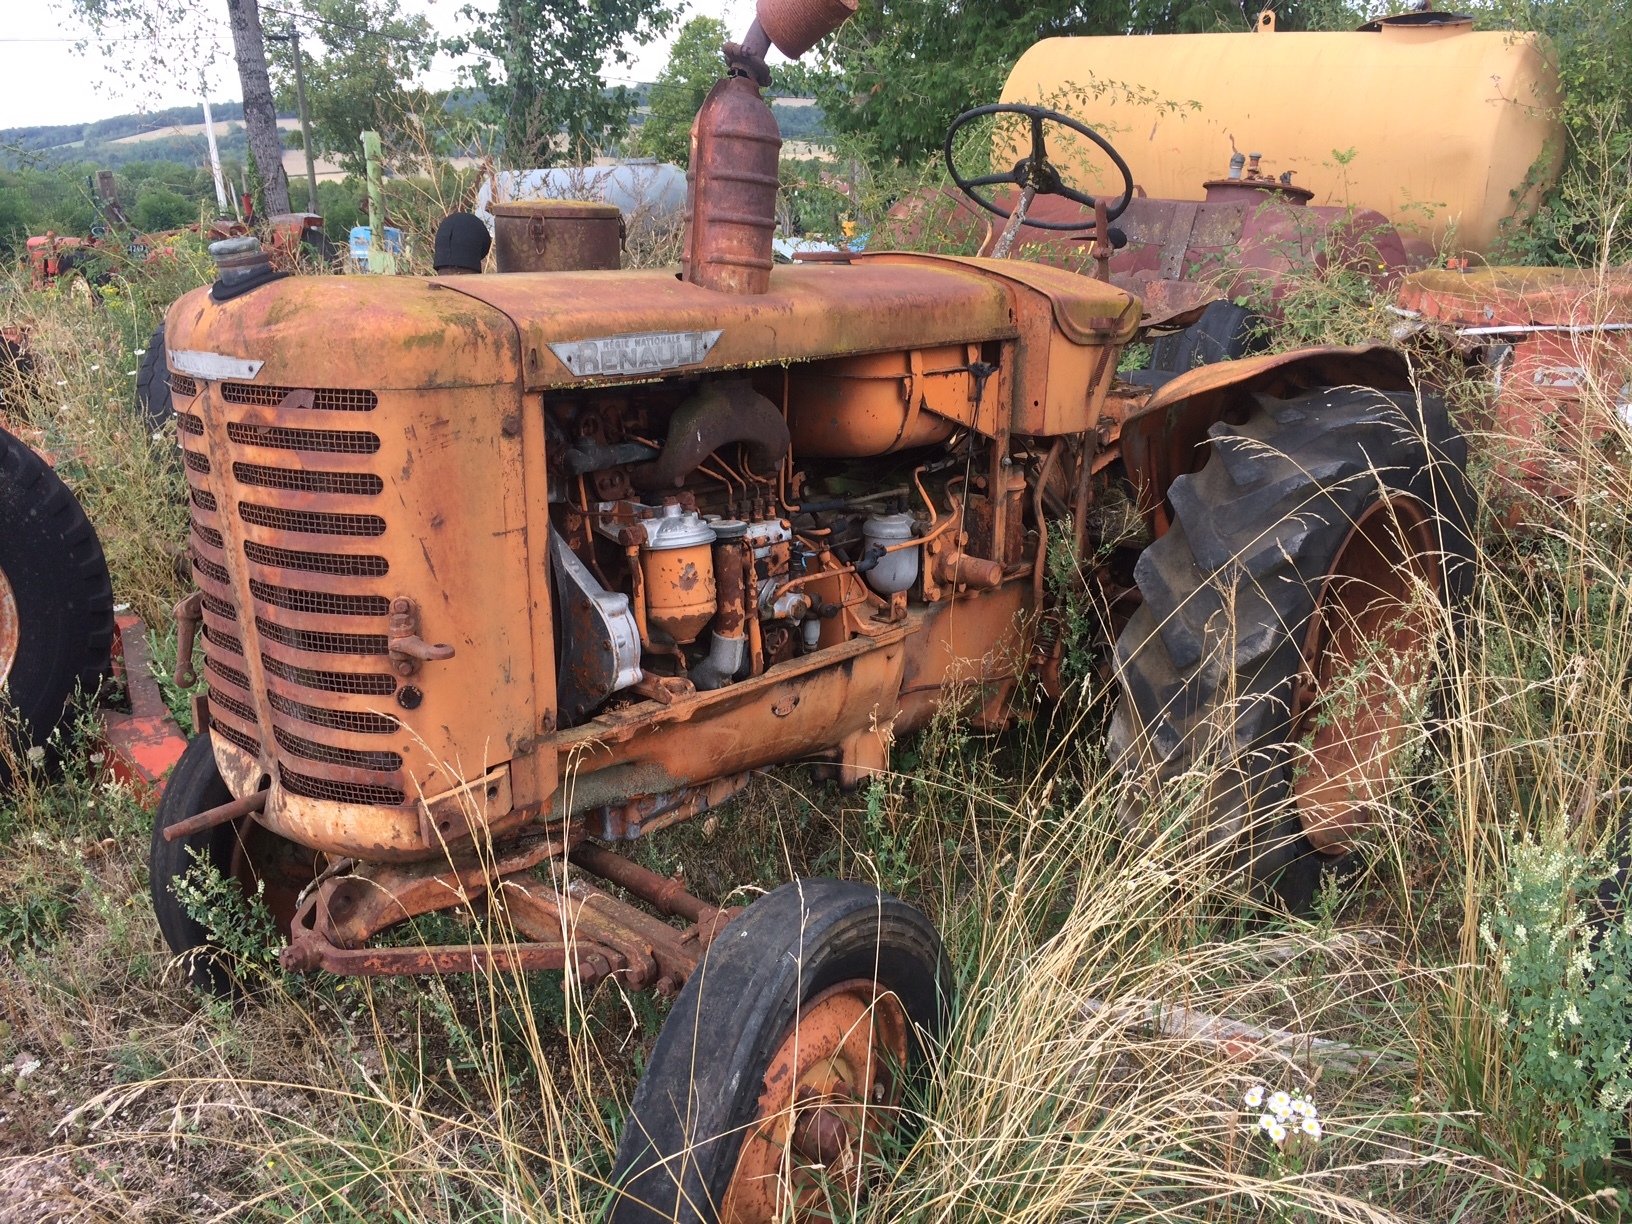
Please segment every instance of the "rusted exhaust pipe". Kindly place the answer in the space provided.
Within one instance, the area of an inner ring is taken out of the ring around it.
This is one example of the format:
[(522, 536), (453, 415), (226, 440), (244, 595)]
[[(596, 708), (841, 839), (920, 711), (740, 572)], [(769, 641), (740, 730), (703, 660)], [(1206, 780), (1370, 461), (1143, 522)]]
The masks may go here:
[(221, 824), (239, 820), (246, 816), (264, 809), (270, 791), (260, 790), (244, 797), (201, 812), (167, 827), (164, 831), (164, 837), (167, 842), (174, 842)]
[(772, 267), (781, 138), (775, 118), (759, 90), (770, 82), (764, 56), (772, 44), (791, 58), (799, 57), (854, 14), (857, 0), (758, 0), (757, 17), (740, 43), (729, 43), (723, 48), (729, 75), (712, 87), (692, 126), (682, 265), (683, 279), (703, 287), (727, 293), (756, 294), (768, 292)]

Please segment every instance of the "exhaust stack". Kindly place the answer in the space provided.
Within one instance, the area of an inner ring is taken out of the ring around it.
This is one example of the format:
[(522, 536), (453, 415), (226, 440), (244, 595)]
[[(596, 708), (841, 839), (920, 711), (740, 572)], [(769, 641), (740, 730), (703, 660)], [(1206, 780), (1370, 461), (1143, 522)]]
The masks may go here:
[(682, 247), (682, 276), (690, 282), (725, 293), (758, 294), (768, 291), (772, 265), (781, 136), (773, 114), (760, 91), (770, 80), (764, 57), (772, 44), (791, 59), (799, 57), (855, 13), (856, 0), (759, 0), (756, 18), (741, 43), (727, 43), (723, 50), (729, 72), (706, 97), (692, 128), (685, 228)]

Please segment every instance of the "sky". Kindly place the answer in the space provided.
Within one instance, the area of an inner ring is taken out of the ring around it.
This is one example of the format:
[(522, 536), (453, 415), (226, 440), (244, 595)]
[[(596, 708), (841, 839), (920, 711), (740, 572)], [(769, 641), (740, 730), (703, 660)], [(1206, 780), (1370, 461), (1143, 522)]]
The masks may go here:
[[(2, 0), (6, 18), (0, 24), (0, 127), (84, 123), (128, 112), (198, 103), (200, 96), (196, 82), (178, 80), (179, 72), (149, 80), (135, 80), (122, 61), (135, 48), (115, 46), (111, 55), (92, 45), (83, 54), (74, 50), (75, 39), (86, 33), (83, 23), (67, 15), (63, 0)], [(239, 100), (241, 93), (232, 60), (223, 0), (192, 0), (216, 14), (215, 62), (207, 72), (211, 101)], [(745, 30), (753, 16), (753, 0), (689, 0), (684, 15), (722, 16), (734, 36)], [(469, 0), (402, 0), (403, 10), (425, 14), (439, 36), (456, 32), (462, 24), (456, 13)], [(611, 79), (652, 80), (666, 63), (668, 40), (633, 50), (636, 63)], [(459, 83), (459, 66), (445, 56), (439, 57), (426, 82), (432, 88), (447, 88)], [(284, 19), (271, 12), (263, 12), (263, 24), (268, 27)], [(265, 9), (280, 7), (279, 0), (261, 0)]]

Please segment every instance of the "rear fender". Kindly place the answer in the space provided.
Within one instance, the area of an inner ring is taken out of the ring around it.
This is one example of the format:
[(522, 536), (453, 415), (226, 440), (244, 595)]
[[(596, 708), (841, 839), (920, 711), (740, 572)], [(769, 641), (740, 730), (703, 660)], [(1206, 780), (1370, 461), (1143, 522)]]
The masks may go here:
[(1400, 351), (1381, 345), (1320, 347), (1214, 363), (1195, 368), (1164, 384), (1123, 422), (1120, 437), (1121, 456), (1128, 475), (1138, 492), (1141, 506), (1157, 536), (1164, 533), (1172, 519), (1166, 493), (1176, 477), (1200, 469), (1207, 456), (1208, 429), (1219, 420), (1242, 418), (1255, 393), (1283, 399), (1324, 386), (1366, 386), (1389, 392), (1412, 389), (1410, 365)]

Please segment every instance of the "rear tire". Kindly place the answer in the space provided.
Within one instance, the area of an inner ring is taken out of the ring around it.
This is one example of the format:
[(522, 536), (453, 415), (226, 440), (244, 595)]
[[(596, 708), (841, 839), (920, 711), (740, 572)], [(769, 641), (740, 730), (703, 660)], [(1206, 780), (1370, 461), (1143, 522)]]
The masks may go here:
[[(827, 1200), (824, 1187), (798, 1166), (816, 1164), (831, 1183), (843, 1180), (839, 1168), (883, 1128), (898, 1125), (902, 1082), (922, 1061), (921, 1035), (938, 1036), (944, 1024), (951, 995), (950, 970), (934, 927), (918, 910), (865, 885), (819, 878), (787, 884), (758, 900), (724, 929), (678, 996), (637, 1091), (615, 1161), (611, 1184), (618, 1188), (608, 1215), (613, 1224), (712, 1223), (725, 1210), (732, 1221), (802, 1220), (801, 1190)], [(766, 1137), (775, 1120), (784, 1120), (796, 1087), (803, 1089), (790, 1153)], [(851, 1069), (842, 1082), (860, 1096), (826, 1095), (814, 1079), (842, 1066)], [(847, 1052), (828, 1055), (823, 1034), (857, 1035), (867, 1029)], [(830, 1161), (800, 1151), (827, 1146), (842, 1155)], [(896, 1066), (877, 1052), (893, 1046), (906, 1065)], [(782, 1174), (790, 1157), (795, 1188), (791, 1192)]]
[[(1318, 390), (1284, 401), (1261, 397), (1243, 425), (1214, 424), (1211, 455), (1200, 472), (1179, 477), (1169, 491), (1174, 525), (1140, 556), (1134, 575), (1145, 600), (1116, 643), (1115, 664), (1122, 695), (1110, 725), (1111, 761), (1130, 783), (1124, 817), (1149, 837), (1153, 814), (1186, 774), (1203, 788), (1191, 801), (1187, 849), (1224, 854), (1227, 865), (1295, 910), (1309, 908), (1325, 868), (1341, 866), (1346, 846), (1379, 795), (1412, 712), (1403, 691), (1423, 682), (1430, 641), (1472, 589), (1472, 494), (1466, 476), (1466, 446), (1438, 399), (1352, 387)], [(1371, 754), (1347, 773), (1333, 773), (1345, 750)], [(1438, 611), (1426, 608), (1419, 583), (1434, 589)], [(1347, 728), (1381, 726), (1375, 742)], [(1328, 630), (1332, 609), (1353, 615)], [(1364, 647), (1375, 667), (1350, 657)], [(1324, 854), (1305, 829), (1317, 830)], [(1318, 657), (1305, 661), (1312, 641)]]
[[(93, 697), (108, 670), (114, 629), (111, 581), (97, 534), (72, 492), (36, 452), (7, 432), (0, 430), (0, 617), (0, 684), (21, 721), (20, 750), (46, 746), (52, 734), (68, 720), (75, 692)], [(5, 760), (0, 758), (0, 786), (10, 780)]]

